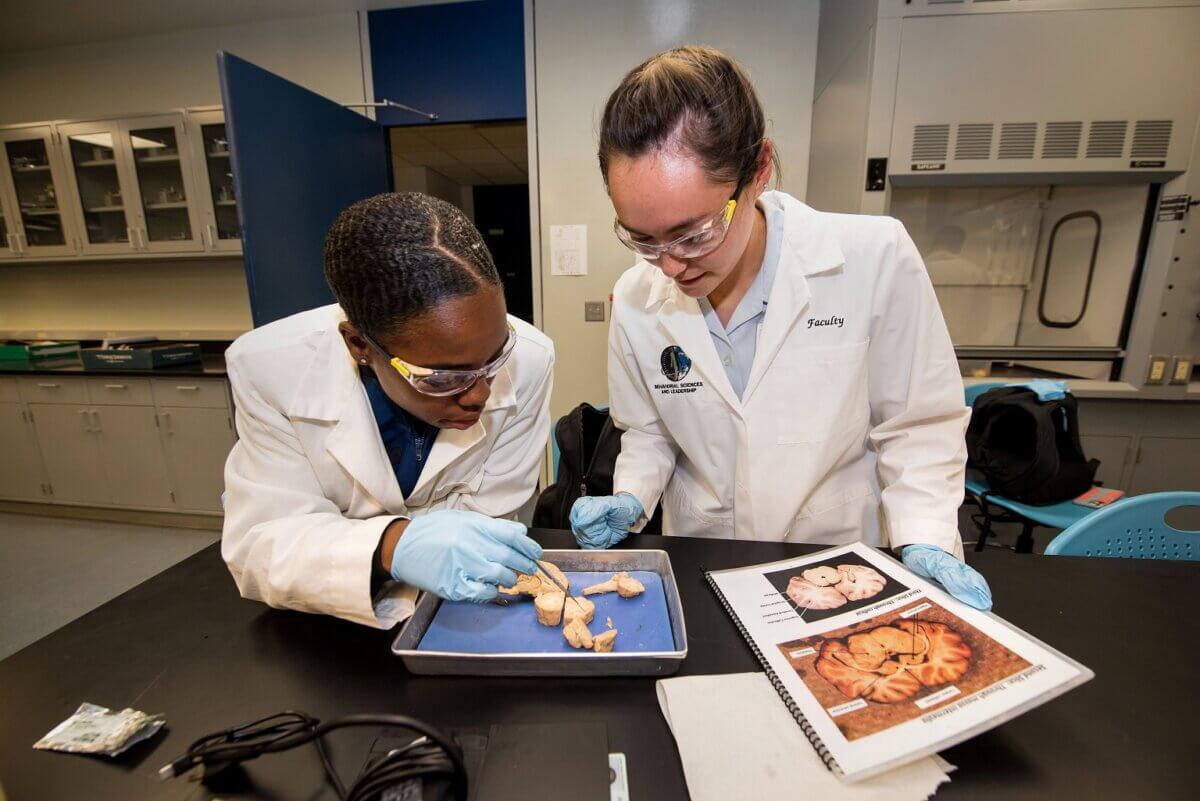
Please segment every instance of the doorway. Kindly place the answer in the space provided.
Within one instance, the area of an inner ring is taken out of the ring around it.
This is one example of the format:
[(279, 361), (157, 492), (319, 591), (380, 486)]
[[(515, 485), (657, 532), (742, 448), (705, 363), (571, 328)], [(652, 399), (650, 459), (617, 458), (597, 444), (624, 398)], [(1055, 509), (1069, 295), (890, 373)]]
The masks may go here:
[(389, 128), (394, 189), (398, 192), (415, 191), (437, 197), (461, 209), (479, 229), (500, 273), (509, 313), (533, 324), (533, 294), (526, 122), (522, 120), (509, 122), (406, 126)]

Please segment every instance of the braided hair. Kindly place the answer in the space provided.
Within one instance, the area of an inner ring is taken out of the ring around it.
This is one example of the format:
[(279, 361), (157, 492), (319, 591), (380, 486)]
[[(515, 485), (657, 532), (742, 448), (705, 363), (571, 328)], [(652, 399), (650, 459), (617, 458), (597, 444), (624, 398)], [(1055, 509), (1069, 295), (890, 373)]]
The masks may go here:
[(495, 264), (477, 229), (459, 209), (437, 198), (414, 192), (381, 194), (354, 203), (339, 214), (327, 233), (324, 252), (324, 273), (331, 290), (353, 325), (378, 340), (392, 337), (400, 326), (445, 299), (472, 294), (487, 286), (499, 287), (501, 283)]

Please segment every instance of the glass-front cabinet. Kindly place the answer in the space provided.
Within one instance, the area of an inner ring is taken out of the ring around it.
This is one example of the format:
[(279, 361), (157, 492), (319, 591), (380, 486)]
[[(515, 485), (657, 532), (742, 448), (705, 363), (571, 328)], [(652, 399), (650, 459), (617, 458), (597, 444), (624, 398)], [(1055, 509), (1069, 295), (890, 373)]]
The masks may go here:
[(192, 141), (198, 145), (197, 162), (197, 181), (204, 196), (200, 204), (203, 221), (202, 238), (206, 249), (213, 251), (241, 252), (241, 235), (232, 172), (230, 146), (226, 133), (223, 111), (219, 110), (194, 111), (188, 112), (189, 128)]
[(203, 250), (191, 154), (181, 115), (165, 116), (61, 125), (58, 129), (69, 167), (70, 184), (76, 200), (82, 251), (87, 254), (162, 253)]
[(3, 241), (0, 258), (29, 258), (70, 256), (76, 253), (62, 191), (64, 178), (54, 146), (53, 132), (49, 125), (1, 130), (0, 136), (0, 237)]

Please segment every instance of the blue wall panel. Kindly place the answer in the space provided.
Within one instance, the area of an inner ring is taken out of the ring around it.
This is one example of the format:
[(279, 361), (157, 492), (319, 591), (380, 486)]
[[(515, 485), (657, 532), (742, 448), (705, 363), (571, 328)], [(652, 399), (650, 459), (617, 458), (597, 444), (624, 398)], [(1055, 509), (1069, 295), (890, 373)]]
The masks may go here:
[[(439, 115), (438, 123), (522, 119), (526, 117), (523, 0), (478, 0), (469, 2), (410, 7), (369, 12), (368, 19), (374, 89), (376, 100), (388, 99)], [(412, 125), (427, 122), (417, 115), (393, 109), (380, 109), (376, 117), (383, 125)]]
[(242, 242), (253, 320), (256, 327), (288, 315), (333, 302), (323, 275), (324, 236), (337, 213), (355, 201), (390, 190), (390, 172), (386, 133), (377, 123), (231, 54), (218, 53), (218, 65), (242, 235)]

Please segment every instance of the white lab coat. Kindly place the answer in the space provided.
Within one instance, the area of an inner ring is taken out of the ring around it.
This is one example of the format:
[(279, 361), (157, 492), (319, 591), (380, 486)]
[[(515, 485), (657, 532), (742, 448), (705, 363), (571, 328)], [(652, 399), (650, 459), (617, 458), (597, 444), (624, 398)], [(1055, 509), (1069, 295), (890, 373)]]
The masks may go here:
[[(862, 540), (872, 544), (930, 543), (961, 556), (956, 512), (963, 498), (967, 409), (956, 359), (938, 303), (920, 256), (900, 222), (890, 218), (817, 212), (782, 192), (768, 192), (759, 202), (784, 209), (785, 231), (777, 270), (744, 397), (735, 396), (697, 303), (653, 266), (641, 261), (620, 277), (615, 290), (609, 344), (609, 386), (612, 418), (624, 432), (613, 487), (637, 496), (649, 516), (662, 498), (664, 533), (691, 536), (838, 544)], [(680, 347), (692, 363), (686, 376), (673, 366), (671, 346)]]
[(243, 596), (277, 607), (328, 614), (384, 629), (406, 616), (411, 588), (393, 585), (374, 602), (370, 595), (371, 560), (385, 528), (399, 516), (411, 517), (442, 509), (467, 509), (498, 517), (513, 517), (535, 494), (548, 435), (553, 352), (550, 340), (526, 322), (509, 317), (519, 339), (512, 356), (493, 381), (491, 394), (479, 422), (465, 430), (441, 429), (410, 498), (403, 496), (382, 441), (354, 360), (336, 327), (345, 317), (339, 306), (331, 305), (287, 317), (241, 336), (227, 351), (226, 360), (234, 397), (239, 438), (226, 463), (222, 554)]

